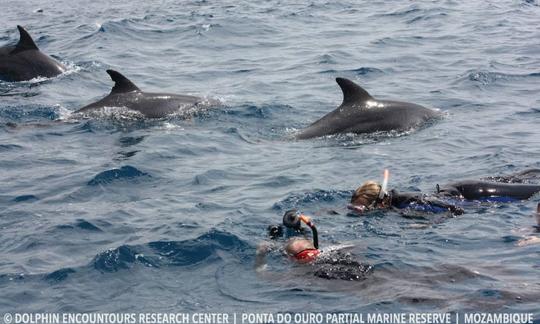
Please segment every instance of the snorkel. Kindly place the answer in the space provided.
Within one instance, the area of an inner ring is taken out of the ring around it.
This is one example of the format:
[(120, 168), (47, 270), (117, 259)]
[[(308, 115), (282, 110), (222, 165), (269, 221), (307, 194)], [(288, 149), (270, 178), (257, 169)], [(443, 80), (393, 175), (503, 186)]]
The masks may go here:
[(313, 237), (313, 244), (316, 249), (318, 249), (318, 231), (310, 217), (300, 213), (295, 209), (287, 211), (284, 215), (283, 220), (283, 225), (289, 228), (299, 231), (301, 230), (301, 223), (304, 223), (311, 229)]
[(378, 194), (374, 201), (370, 204), (366, 206), (366, 205), (359, 204), (357, 205), (352, 203), (348, 204), (347, 208), (358, 213), (363, 213), (367, 211), (375, 209), (379, 207), (383, 204), (384, 200), (388, 195), (388, 190), (387, 192), (389, 177), (389, 170), (385, 169), (383, 173), (383, 180), (380, 186)]
[(385, 169), (383, 173), (383, 180), (379, 194), (377, 200), (375, 201), (375, 205), (374, 207), (378, 206), (377, 205), (382, 203), (384, 199), (388, 194), (387, 190), (389, 177), (389, 170), (387, 169)]
[(311, 229), (313, 238), (313, 244), (316, 249), (320, 248), (319, 247), (318, 240), (318, 233), (317, 229), (309, 216), (308, 216), (301, 214), (299, 217), (301, 221), (305, 223)]

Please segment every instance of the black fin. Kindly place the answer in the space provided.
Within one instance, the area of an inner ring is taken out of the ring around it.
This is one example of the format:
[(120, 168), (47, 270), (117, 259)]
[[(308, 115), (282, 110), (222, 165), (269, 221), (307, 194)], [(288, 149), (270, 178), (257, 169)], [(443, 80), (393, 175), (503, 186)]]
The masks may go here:
[(350, 80), (343, 78), (337, 77), (336, 81), (341, 88), (343, 93), (343, 104), (351, 104), (357, 101), (365, 101), (374, 99), (368, 92)]
[(128, 79), (117, 71), (111, 70), (110, 69), (106, 71), (110, 76), (111, 78), (115, 83), (111, 91), (111, 93), (122, 93), (134, 91), (139, 91), (140, 89)]
[(22, 26), (18, 25), (17, 27), (19, 31), (20, 35), (20, 39), (15, 48), (14, 52), (19, 52), (27, 50), (39, 50), (39, 49), (35, 43), (32, 38), (28, 33)]

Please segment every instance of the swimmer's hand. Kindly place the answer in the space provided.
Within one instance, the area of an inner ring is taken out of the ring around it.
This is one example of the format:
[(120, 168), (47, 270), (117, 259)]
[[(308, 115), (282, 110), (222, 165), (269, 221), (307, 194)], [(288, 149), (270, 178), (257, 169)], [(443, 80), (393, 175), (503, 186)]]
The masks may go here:
[(257, 247), (256, 251), (255, 262), (255, 268), (257, 272), (264, 271), (266, 268), (266, 256), (270, 251), (273, 245), (267, 242), (261, 242)]
[(312, 217), (307, 216), (302, 214), (302, 215), (299, 216), (301, 221), (302, 221), (307, 225), (311, 227), (313, 224), (311, 218)]

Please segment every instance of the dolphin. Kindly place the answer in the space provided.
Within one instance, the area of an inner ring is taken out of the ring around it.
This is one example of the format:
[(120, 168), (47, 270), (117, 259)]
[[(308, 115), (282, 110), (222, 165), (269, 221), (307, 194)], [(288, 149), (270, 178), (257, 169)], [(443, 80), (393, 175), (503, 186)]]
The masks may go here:
[(124, 107), (130, 110), (139, 112), (148, 118), (161, 118), (175, 113), (188, 114), (204, 109), (221, 105), (220, 101), (192, 96), (163, 93), (151, 93), (142, 91), (133, 83), (119, 72), (110, 69), (106, 71), (115, 83), (111, 91), (107, 96), (76, 111), (75, 113), (85, 113), (100, 110), (106, 107)]
[(478, 180), (465, 180), (445, 185), (441, 187), (437, 185), (437, 194), (444, 196), (447, 196), (463, 198), (469, 200), (479, 200), (499, 197), (508, 200), (525, 200), (530, 198), (539, 192), (540, 192), (540, 185), (536, 184), (512, 183), (506, 183)]
[(50, 57), (42, 53), (26, 30), (22, 26), (17, 26), (20, 34), (20, 41), (14, 46), (6, 46), (0, 47), (0, 79), (11, 82), (16, 81), (24, 81), (39, 77), (54, 77), (66, 71), (66, 67)]
[(300, 132), (296, 137), (298, 139), (305, 139), (341, 133), (370, 133), (380, 131), (388, 131), (395, 130), (402, 131), (417, 127), (431, 119), (440, 116), (440, 112), (412, 103), (375, 99), (364, 89), (350, 80), (337, 77), (336, 81), (341, 88), (343, 93), (343, 102), (337, 109), (329, 113)]

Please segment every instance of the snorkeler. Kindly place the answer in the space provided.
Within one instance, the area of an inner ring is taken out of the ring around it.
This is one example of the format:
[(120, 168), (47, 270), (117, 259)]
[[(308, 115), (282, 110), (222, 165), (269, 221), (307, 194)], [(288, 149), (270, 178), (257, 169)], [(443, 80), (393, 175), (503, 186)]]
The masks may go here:
[[(320, 253), (318, 241), (318, 232), (310, 217), (299, 213), (295, 210), (288, 210), (283, 217), (283, 225), (295, 233), (304, 234), (304, 231), (302, 227), (302, 222), (306, 224), (312, 231), (312, 241), (305, 238), (294, 237), (288, 240), (284, 248), (284, 250), (289, 257), (300, 263), (308, 263), (314, 261)], [(280, 225), (272, 225), (274, 226), (269, 226), (268, 231), (271, 238), (275, 239), (283, 235), (283, 227)]]
[(430, 196), (419, 193), (401, 193), (396, 190), (387, 191), (389, 172), (385, 170), (382, 185), (372, 181), (367, 181), (353, 193), (350, 204), (348, 208), (356, 212), (361, 213), (371, 210), (393, 208), (435, 213), (449, 212), (455, 215), (462, 215), (464, 210), (455, 204), (443, 200), (452, 200), (456, 203), (463, 201), (484, 201), (505, 202), (528, 199), (540, 191), (540, 185), (528, 183), (532, 179), (537, 179), (540, 175), (540, 170), (532, 169), (514, 175), (488, 178), (481, 180), (467, 180), (449, 184), (442, 187), (437, 185), (435, 194)]
[[(304, 237), (293, 237), (287, 240), (282, 250), (292, 260), (299, 264), (308, 265), (312, 266), (313, 274), (318, 277), (328, 279), (336, 279), (356, 281), (365, 279), (366, 275), (373, 269), (370, 265), (362, 264), (354, 260), (350, 253), (344, 253), (339, 249), (351, 247), (347, 246), (330, 248), (324, 251), (319, 249), (318, 231), (314, 223), (310, 217), (299, 213), (295, 210), (289, 210), (284, 214), (283, 221), (283, 225), (293, 234), (300, 234)], [(272, 246), (267, 243), (260, 243), (257, 249), (256, 262), (256, 269), (260, 271), (266, 268), (265, 256), (272, 250)], [(282, 225), (269, 226), (268, 230), (270, 237), (275, 240), (284, 235)], [(302, 227), (302, 223), (306, 224), (311, 230), (312, 236), (312, 240), (308, 240)]]
[(382, 185), (372, 181), (368, 181), (358, 188), (353, 194), (348, 208), (358, 213), (363, 213), (371, 210), (396, 208), (397, 209), (408, 209), (426, 212), (440, 213), (441, 212), (450, 212), (455, 215), (460, 215), (464, 212), (462, 208), (456, 206), (442, 201), (433, 197), (429, 197), (420, 193), (400, 193), (394, 189), (387, 192), (387, 187), (389, 175), (389, 171), (385, 170)]

